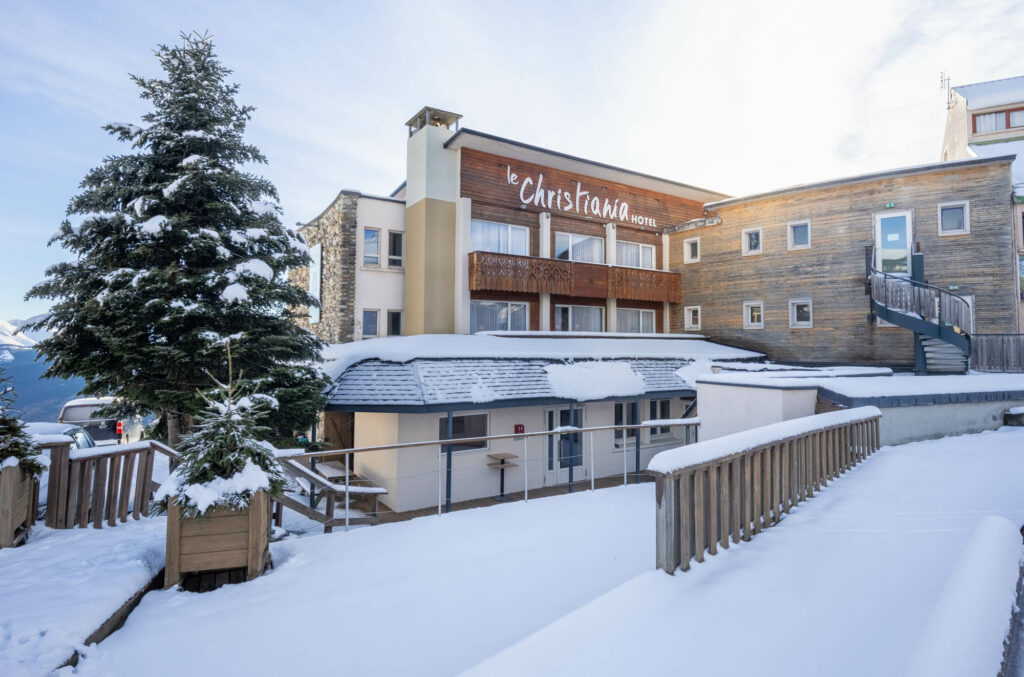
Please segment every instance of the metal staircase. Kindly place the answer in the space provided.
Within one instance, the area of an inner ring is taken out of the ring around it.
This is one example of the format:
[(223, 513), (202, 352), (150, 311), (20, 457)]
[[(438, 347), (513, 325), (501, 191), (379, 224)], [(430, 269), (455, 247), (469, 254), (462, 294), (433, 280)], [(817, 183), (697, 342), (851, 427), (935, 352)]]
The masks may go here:
[(971, 335), (974, 331), (973, 310), (964, 298), (948, 290), (908, 277), (884, 272), (875, 268), (873, 252), (869, 251), (866, 258), (867, 280), (872, 319), (877, 318), (915, 332), (915, 370), (921, 373), (967, 373), (971, 352)]

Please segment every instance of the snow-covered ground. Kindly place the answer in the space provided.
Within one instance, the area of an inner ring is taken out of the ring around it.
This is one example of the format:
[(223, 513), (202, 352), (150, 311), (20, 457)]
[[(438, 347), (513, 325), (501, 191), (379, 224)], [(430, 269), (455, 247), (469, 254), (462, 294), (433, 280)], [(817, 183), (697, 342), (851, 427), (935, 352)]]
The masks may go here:
[[(744, 675), (900, 675), (920, 648), (975, 528), (985, 516), (996, 514), (1024, 524), (1024, 494), (1018, 488), (1024, 472), (1024, 429), (1009, 429), (883, 449), (761, 535), (672, 577), (654, 570), (654, 498), (652, 485), (629, 486), (510, 504), (341, 533), (280, 541), (271, 546), (277, 568), (258, 580), (203, 594), (169, 591), (149, 593), (122, 629), (98, 646), (87, 648), (78, 675), (176, 675), (253, 674), (318, 674), (330, 671), (379, 675), (573, 675), (618, 675), (672, 672), (685, 666), (687, 674)], [(3, 651), (23, 657), (39, 650), (45, 637), (24, 648), (8, 637), (13, 626), (19, 638), (53, 625), (67, 604), (25, 597), (16, 618), (4, 619)], [(100, 538), (131, 534), (130, 527), (79, 534), (82, 542), (57, 553), (70, 562), (93, 556)], [(22, 570), (18, 585), (9, 582), (0, 552), (3, 583), (25, 595), (42, 580)], [(978, 617), (970, 622), (1008, 626), (1009, 618)], [(46, 531), (36, 546), (63, 535)], [(0, 675), (12, 660), (0, 654)], [(84, 587), (101, 588), (114, 582), (105, 579)], [(28, 631), (15, 622), (32, 615)], [(160, 532), (163, 521), (147, 521)]]
[(7, 677), (35, 677), (48, 674), (70, 657), (76, 648), (164, 566), (165, 519), (134, 520), (114, 528), (95, 529), (53, 530), (38, 524), (33, 528), (29, 542), (20, 548), (0, 550), (0, 675)]

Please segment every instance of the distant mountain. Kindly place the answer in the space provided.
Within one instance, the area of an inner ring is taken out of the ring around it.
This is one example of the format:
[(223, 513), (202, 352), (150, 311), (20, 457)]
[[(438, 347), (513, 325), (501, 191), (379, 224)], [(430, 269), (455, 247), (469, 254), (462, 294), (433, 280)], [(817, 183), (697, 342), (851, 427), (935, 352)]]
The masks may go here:
[(21, 332), (19, 331), (24, 325), (36, 322), (44, 316), (40, 315), (24, 320), (14, 320), (8, 321), (0, 320), (0, 347), (7, 346), (27, 348), (50, 336), (50, 331), (42, 330)]
[[(17, 411), (20, 418), (27, 421), (55, 421), (63, 404), (76, 396), (84, 385), (83, 379), (45, 379), (41, 378), (47, 364), (42, 360), (36, 361), (36, 351), (31, 348), (1, 343), (4, 336), (0, 335), (0, 366), (9, 374), (16, 393), (16, 398), (12, 408)], [(11, 324), (0, 322), (0, 327)], [(6, 360), (7, 354), (12, 359)]]

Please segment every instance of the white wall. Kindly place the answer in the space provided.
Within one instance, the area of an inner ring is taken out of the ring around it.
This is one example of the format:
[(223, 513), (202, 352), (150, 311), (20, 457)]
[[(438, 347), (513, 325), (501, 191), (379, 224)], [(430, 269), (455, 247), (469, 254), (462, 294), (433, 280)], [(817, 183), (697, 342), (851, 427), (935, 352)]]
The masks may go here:
[(1003, 415), (1008, 408), (1024, 405), (1024, 400), (1015, 401), (945, 404), (883, 408), (879, 431), (881, 444), (886, 445), (904, 444), (909, 442), (982, 432), (986, 430), (994, 430), (1003, 425)]
[(411, 206), (426, 198), (455, 202), (458, 196), (459, 184), (459, 151), (444, 149), (443, 144), (454, 134), (453, 130), (428, 125), (417, 131), (408, 139), (407, 150), (407, 170), (406, 203)]
[(748, 387), (697, 382), (698, 415), (701, 419), (700, 430), (700, 440), (706, 440), (790, 419), (814, 415), (818, 389), (814, 387), (799, 390), (761, 387)]
[[(524, 454), (524, 441), (511, 439), (494, 441), (485, 449), (452, 453), (452, 502), (498, 495), (499, 491), (499, 470), (488, 467), (489, 453), (509, 453), (518, 456), (510, 461), (518, 467), (506, 469), (505, 486), (507, 493), (524, 491), (524, 467), (529, 474), (529, 487), (533, 489), (560, 483), (547, 469), (547, 437), (526, 438), (528, 447)], [(439, 446), (406, 449), (395, 452), (370, 452), (356, 455), (367, 472), (367, 477), (390, 491), (382, 501), (393, 510), (404, 511), (438, 506), (439, 495), (444, 500), (445, 467), (442, 455), (439, 475)], [(360, 437), (360, 426), (388, 427), (393, 432), (394, 442), (412, 442), (438, 439), (439, 421), (445, 417), (445, 413), (385, 415), (356, 414), (357, 447), (362, 439), (378, 441), (393, 435), (380, 432)], [(623, 452), (615, 448), (612, 430), (583, 434), (583, 467), (574, 469), (574, 480), (581, 489), (590, 487), (591, 449), (596, 450), (593, 461), (594, 477), (617, 476), (623, 472)], [(523, 424), (527, 432), (546, 430), (545, 407), (506, 408), (464, 413), (487, 413), (490, 435), (513, 434), (517, 423)], [(683, 433), (681, 429), (673, 429), (672, 434), (652, 441), (646, 431), (641, 436), (640, 466), (643, 470), (656, 452), (680, 445)], [(614, 402), (585, 403), (582, 426), (612, 425), (614, 419)], [(671, 417), (680, 417), (687, 403), (675, 398), (671, 405)], [(633, 472), (635, 465), (634, 445), (630, 443), (626, 455), (629, 473)], [(641, 420), (648, 419), (649, 405), (647, 400), (641, 402)], [(392, 455), (397, 455), (397, 462), (392, 465)]]
[[(356, 340), (363, 337), (362, 317), (364, 309), (378, 309), (378, 331), (380, 336), (387, 336), (387, 311), (404, 309), (404, 269), (393, 269), (388, 267), (388, 231), (405, 232), (405, 205), (397, 202), (360, 197), (357, 208), (356, 278), (355, 301)], [(375, 228), (380, 230), (380, 265), (376, 267), (363, 266), (365, 228)], [(405, 250), (404, 254), (408, 255), (408, 243), (404, 242)]]

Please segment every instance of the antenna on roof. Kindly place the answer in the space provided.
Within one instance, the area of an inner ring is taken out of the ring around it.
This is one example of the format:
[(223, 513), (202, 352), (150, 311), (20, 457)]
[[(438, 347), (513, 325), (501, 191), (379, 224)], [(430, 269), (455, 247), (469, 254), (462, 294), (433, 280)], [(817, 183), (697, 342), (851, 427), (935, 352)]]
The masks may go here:
[(946, 71), (942, 71), (940, 74), (940, 89), (946, 91), (947, 109), (951, 109), (953, 107), (952, 92), (950, 88), (950, 77)]

